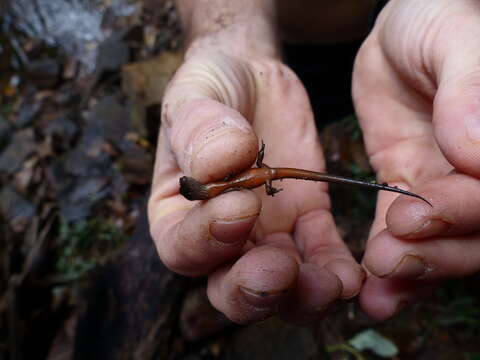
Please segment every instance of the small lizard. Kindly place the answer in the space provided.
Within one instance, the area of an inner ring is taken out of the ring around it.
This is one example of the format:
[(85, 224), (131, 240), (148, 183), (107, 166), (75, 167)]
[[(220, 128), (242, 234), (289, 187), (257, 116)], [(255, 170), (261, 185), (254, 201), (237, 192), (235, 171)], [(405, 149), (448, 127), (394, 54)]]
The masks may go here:
[(420, 199), (433, 207), (429, 201), (417, 194), (395, 187), (390, 186), (386, 183), (381, 184), (362, 181), (350, 178), (294, 168), (272, 168), (263, 163), (265, 145), (262, 141), (261, 149), (259, 150), (256, 163), (257, 167), (249, 169), (227, 180), (203, 184), (191, 177), (184, 176), (179, 179), (180, 187), (180, 192), (187, 200), (206, 200), (227, 192), (245, 189), (252, 189), (260, 186), (265, 185), (267, 195), (273, 196), (282, 190), (272, 187), (272, 181), (284, 179), (288, 178), (344, 184), (373, 189), (394, 192)]

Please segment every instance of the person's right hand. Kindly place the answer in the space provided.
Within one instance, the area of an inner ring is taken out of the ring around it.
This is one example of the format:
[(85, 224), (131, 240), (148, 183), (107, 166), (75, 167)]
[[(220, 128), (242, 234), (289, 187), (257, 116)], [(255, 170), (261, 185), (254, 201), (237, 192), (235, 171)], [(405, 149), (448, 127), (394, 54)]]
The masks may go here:
[(185, 174), (204, 182), (219, 180), (251, 167), (257, 156), (259, 139), (266, 143), (265, 163), (271, 166), (298, 167), (324, 172), (325, 166), (310, 105), (304, 88), (293, 72), (274, 57), (262, 56), (252, 52), (244, 56), (228, 54), (212, 46), (192, 47), (187, 53), (186, 60), (170, 84), (164, 97), (161, 128), (149, 208), (150, 228), (160, 256), (165, 265), (174, 271), (189, 276), (208, 275), (208, 296), (213, 305), (235, 322), (246, 323), (262, 319), (279, 312), (295, 322), (313, 320), (330, 304), (338, 298), (351, 298), (359, 292), (364, 275), (362, 268), (356, 263), (338, 234), (332, 218), (326, 184), (301, 181), (284, 181), (281, 185), (285, 190), (273, 198), (266, 195), (264, 189), (229, 192), (207, 201), (189, 202), (179, 194), (179, 178)]

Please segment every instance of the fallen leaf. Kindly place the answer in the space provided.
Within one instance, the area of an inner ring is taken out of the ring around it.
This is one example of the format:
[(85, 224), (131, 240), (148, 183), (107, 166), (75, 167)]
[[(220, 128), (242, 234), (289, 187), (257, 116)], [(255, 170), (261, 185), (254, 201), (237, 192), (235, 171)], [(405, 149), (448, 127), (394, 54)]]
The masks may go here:
[(349, 342), (349, 344), (359, 351), (367, 350), (371, 351), (377, 355), (384, 358), (390, 358), (398, 355), (398, 349), (394, 343), (390, 340), (386, 338), (374, 329), (368, 329), (359, 333), (352, 338)]

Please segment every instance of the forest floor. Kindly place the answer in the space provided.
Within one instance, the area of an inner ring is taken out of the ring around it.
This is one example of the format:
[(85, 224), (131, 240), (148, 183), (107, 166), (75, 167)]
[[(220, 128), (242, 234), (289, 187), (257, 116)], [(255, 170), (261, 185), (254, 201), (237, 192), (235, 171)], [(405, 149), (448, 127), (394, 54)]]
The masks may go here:
[[(206, 298), (205, 279), (187, 279), (171, 273), (160, 263), (148, 233), (145, 205), (149, 190), (160, 118), (161, 97), (167, 83), (182, 61), (181, 46), (182, 36), (172, 0), (15, 0), (1, 4), (0, 38), (0, 360), (45, 359), (52, 360), (75, 359), (318, 359), (480, 359), (480, 297), (477, 276), (444, 283), (429, 300), (406, 308), (391, 320), (379, 324), (363, 314), (355, 300), (338, 304), (318, 323), (308, 327), (296, 327), (274, 319), (248, 326), (236, 326), (211, 307)], [(373, 179), (354, 114), (322, 129), (321, 136), (330, 172), (360, 179)], [(357, 259), (361, 259), (374, 207), (376, 194), (331, 186), (334, 215), (342, 235)]]

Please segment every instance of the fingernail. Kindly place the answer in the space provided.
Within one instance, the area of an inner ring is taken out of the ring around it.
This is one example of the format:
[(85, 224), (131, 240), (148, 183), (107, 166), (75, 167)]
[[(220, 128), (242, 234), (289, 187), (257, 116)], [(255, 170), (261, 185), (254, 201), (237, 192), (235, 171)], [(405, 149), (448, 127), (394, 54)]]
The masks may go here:
[(268, 308), (278, 304), (286, 295), (288, 291), (287, 290), (267, 292), (268, 291), (259, 291), (248, 288), (243, 286), (239, 286), (239, 289), (242, 295), (247, 302), (257, 308)]
[(246, 241), (255, 223), (257, 216), (253, 216), (245, 218), (234, 220), (216, 220), (211, 223), (209, 227), (210, 234), (218, 241), (223, 243), (230, 244), (237, 243), (242, 241)]
[(464, 121), (467, 134), (468, 137), (474, 142), (480, 142), (480, 118), (479, 114), (473, 114), (471, 115), (466, 117)]
[(445, 233), (451, 225), (446, 222), (439, 219), (429, 219), (424, 222), (414, 230), (404, 235), (399, 234), (398, 236), (406, 238), (424, 238), (434, 236), (438, 234)]
[(401, 259), (393, 269), (392, 271), (380, 277), (385, 278), (408, 279), (417, 279), (425, 275), (427, 270), (427, 266), (423, 259), (417, 255), (407, 254), (402, 257)]

